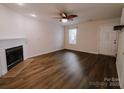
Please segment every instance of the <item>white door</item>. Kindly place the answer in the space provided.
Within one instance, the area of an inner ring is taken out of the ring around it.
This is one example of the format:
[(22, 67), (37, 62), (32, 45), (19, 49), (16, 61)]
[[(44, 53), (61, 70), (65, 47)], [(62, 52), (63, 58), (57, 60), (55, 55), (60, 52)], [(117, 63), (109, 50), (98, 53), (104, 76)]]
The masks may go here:
[(117, 31), (115, 31), (113, 30), (113, 26), (102, 26), (100, 29), (100, 41), (99, 45), (100, 43), (99, 50), (99, 54), (109, 55), (114, 56), (116, 56), (117, 52)]

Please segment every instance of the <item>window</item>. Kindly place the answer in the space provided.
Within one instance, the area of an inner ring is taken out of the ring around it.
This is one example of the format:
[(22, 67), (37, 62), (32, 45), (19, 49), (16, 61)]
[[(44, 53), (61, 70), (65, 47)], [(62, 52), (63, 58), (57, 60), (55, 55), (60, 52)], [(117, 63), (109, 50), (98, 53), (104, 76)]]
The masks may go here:
[(76, 44), (76, 40), (77, 28), (72, 28), (74, 29), (69, 29), (69, 44)]

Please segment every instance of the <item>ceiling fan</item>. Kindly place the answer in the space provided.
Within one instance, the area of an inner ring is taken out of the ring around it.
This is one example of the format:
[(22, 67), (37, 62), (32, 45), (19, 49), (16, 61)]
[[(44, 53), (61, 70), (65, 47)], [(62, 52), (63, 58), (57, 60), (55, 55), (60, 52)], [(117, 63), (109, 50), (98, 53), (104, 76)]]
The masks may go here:
[(61, 20), (60, 21), (60, 22), (65, 23), (68, 21), (73, 21), (73, 18), (78, 17), (78, 15), (72, 14), (70, 14), (70, 15), (64, 12), (63, 12), (59, 14), (61, 16), (59, 17), (54, 17)]

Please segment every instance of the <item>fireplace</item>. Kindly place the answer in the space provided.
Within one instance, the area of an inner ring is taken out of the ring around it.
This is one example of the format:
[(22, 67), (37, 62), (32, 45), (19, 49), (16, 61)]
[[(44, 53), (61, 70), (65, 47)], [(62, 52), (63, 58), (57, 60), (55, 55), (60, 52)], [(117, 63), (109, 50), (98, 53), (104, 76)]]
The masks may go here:
[(16, 46), (18, 47), (9, 48), (5, 50), (6, 52), (7, 66), (8, 71), (9, 70), (15, 66), (19, 63), (23, 61), (24, 60), (23, 57), (23, 46)]

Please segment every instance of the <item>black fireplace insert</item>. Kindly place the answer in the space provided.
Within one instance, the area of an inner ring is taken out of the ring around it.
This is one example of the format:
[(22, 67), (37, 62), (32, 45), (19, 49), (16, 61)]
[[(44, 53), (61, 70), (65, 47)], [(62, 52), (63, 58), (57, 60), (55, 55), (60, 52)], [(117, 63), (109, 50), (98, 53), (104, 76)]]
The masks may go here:
[(9, 70), (15, 66), (19, 63), (23, 61), (24, 60), (23, 57), (23, 46), (18, 46), (16, 47), (10, 48), (5, 50), (6, 52), (7, 66), (8, 71)]

